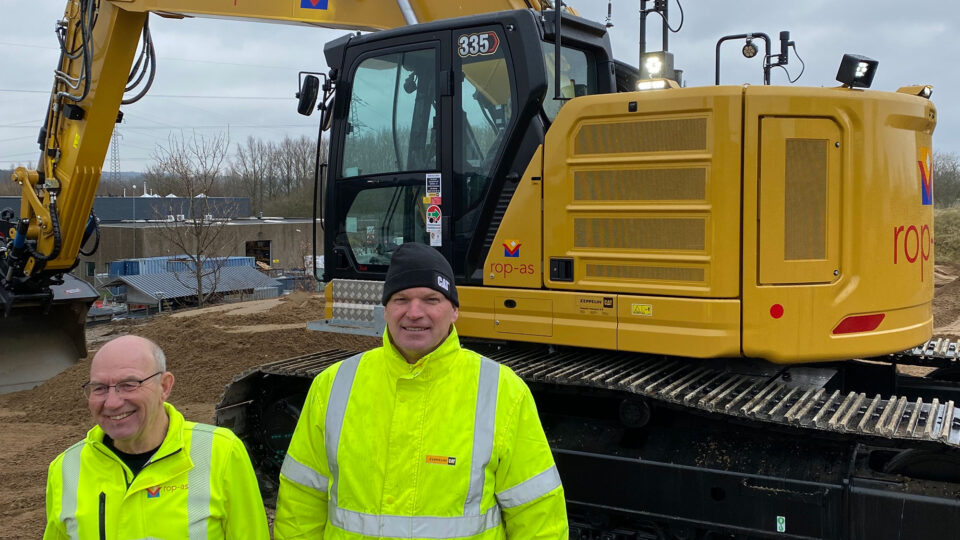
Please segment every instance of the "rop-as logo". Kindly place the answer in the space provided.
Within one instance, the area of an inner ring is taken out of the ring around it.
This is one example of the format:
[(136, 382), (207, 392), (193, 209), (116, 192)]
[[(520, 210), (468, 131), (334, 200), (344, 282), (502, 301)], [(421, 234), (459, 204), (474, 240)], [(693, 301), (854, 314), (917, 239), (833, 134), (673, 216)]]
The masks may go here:
[(911, 225), (907, 227), (902, 225), (894, 227), (894, 252), (893, 263), (898, 265), (901, 259), (911, 264), (920, 261), (921, 281), (924, 281), (924, 263), (929, 260), (933, 250), (934, 240), (929, 225)]
[(932, 153), (930, 148), (924, 147), (920, 147), (920, 157), (918, 164), (920, 170), (921, 192), (921, 199), (922, 205), (933, 205), (932, 180), (932, 175), (933, 171), (932, 162)]

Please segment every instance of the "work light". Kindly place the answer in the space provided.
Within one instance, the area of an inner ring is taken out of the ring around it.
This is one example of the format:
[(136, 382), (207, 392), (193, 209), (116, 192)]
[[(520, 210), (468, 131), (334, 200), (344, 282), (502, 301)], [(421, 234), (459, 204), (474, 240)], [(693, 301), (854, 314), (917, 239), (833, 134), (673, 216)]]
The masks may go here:
[(661, 59), (657, 56), (650, 55), (646, 60), (644, 65), (646, 69), (647, 74), (653, 76), (659, 75), (661, 73), (663, 65)]
[(674, 67), (674, 59), (672, 53), (664, 51), (654, 51), (645, 53), (641, 60), (640, 80), (663, 78), (673, 80), (678, 80), (678, 76)]
[(844, 54), (836, 78), (836, 80), (848, 87), (870, 88), (879, 62), (864, 56), (852, 54)]

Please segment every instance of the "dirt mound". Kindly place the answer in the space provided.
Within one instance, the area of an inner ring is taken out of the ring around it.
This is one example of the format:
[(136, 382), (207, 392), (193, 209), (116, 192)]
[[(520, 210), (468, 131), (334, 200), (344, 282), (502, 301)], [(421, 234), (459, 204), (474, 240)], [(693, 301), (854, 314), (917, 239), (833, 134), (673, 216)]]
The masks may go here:
[(960, 334), (960, 280), (956, 280), (937, 289), (935, 295), (933, 304), (934, 320), (934, 335), (942, 337), (948, 337), (957, 338)]
[(176, 381), (170, 400), (192, 420), (211, 422), (213, 409), (227, 383), (244, 371), (260, 364), (327, 349), (364, 350), (379, 344), (379, 339), (308, 331), (305, 323), (323, 318), (323, 296), (296, 293), (281, 299), (242, 303), (161, 315), (144, 322), (122, 321), (90, 327), (88, 331), (89, 357), (35, 389), (0, 396), (0, 444), (5, 450), (0, 456), (0, 538), (40, 538), (43, 532), (46, 467), (56, 455), (81, 438), (92, 425), (80, 385), (88, 379), (90, 360), (98, 347), (110, 339), (128, 333), (153, 339), (163, 348)]

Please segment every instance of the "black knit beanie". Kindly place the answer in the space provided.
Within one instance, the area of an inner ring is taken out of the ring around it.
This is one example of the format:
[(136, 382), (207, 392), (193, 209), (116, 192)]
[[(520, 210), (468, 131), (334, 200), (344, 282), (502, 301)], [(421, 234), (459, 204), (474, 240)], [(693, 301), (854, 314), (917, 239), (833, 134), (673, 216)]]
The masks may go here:
[(383, 286), (382, 304), (386, 305), (391, 296), (397, 292), (408, 288), (425, 287), (438, 291), (451, 301), (454, 306), (459, 307), (457, 290), (454, 282), (452, 269), (449, 263), (439, 251), (424, 244), (408, 242), (395, 249)]

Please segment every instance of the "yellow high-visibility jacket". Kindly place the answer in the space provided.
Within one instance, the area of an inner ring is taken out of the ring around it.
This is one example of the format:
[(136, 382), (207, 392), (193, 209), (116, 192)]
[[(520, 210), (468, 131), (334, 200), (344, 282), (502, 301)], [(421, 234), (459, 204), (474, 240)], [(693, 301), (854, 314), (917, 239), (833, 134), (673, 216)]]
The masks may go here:
[(85, 439), (73, 445), (55, 459), (49, 466), (46, 493), (46, 511), (47, 521), (44, 539), (102, 539), (119, 540), (149, 538), (176, 539), (269, 539), (269, 533), (264, 508), (255, 474), (243, 443), (228, 429), (187, 421), (172, 405), (164, 403), (170, 422), (167, 435), (159, 448), (140, 472), (135, 475), (103, 442), (104, 433), (98, 425), (92, 428)]
[(447, 538), (486, 540), (568, 539), (568, 529), (563, 489), (529, 389), (510, 369), (461, 347), (455, 328), (438, 348), (413, 365), (407, 363), (384, 334), (383, 346), (333, 365), (314, 379), (282, 467), (274, 533), (276, 539), (323, 538), (328, 540), (374, 538), (434, 539)]

